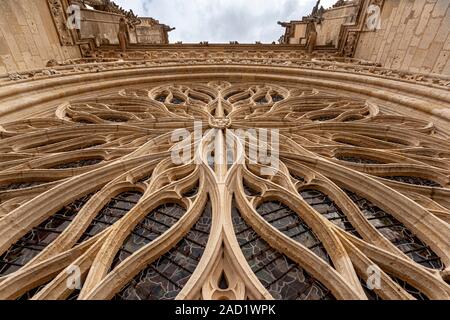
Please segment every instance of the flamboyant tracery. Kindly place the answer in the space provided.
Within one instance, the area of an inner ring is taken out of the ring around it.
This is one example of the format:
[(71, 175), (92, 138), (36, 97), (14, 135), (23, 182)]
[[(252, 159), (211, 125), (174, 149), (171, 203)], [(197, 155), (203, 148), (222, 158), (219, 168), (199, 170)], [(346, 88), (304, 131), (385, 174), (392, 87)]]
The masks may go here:
[[(156, 86), (131, 86), (92, 98), (72, 101), (44, 111), (37, 117), (3, 124), (0, 128), (0, 298), (67, 299), (411, 299), (417, 298), (449, 299), (448, 270), (450, 263), (449, 223), (450, 219), (450, 143), (448, 135), (429, 122), (392, 113), (388, 109), (362, 99), (299, 85), (213, 81), (206, 83), (174, 83)], [(252, 158), (251, 151), (268, 145), (268, 155), (276, 155), (277, 161), (268, 162), (259, 154)], [(261, 138), (261, 129), (276, 129), (279, 134), (277, 148), (271, 137)], [(374, 289), (367, 286), (372, 269), (380, 274), (380, 286)], [(68, 287), (75, 266), (79, 272), (82, 286)], [(184, 128), (190, 135), (174, 141), (173, 132)], [(173, 154), (183, 154), (183, 162), (174, 161)]]

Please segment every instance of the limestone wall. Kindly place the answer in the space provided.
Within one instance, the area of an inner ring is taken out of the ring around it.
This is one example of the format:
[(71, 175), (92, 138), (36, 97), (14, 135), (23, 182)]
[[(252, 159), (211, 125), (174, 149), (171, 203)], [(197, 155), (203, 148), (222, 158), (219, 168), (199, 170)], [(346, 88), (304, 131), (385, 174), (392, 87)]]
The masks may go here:
[[(100, 44), (107, 44), (118, 45), (119, 43), (117, 34), (119, 30), (119, 23), (121, 15), (113, 13), (87, 9), (81, 9), (81, 27), (80, 34), (81, 40), (89, 39), (90, 38), (95, 39)], [(133, 28), (128, 29), (129, 40), (131, 44), (161, 44), (165, 42), (164, 35), (163, 25), (156, 23), (151, 23), (152, 19), (143, 18), (142, 23)]]
[(112, 44), (119, 45), (117, 34), (119, 30), (119, 21), (122, 16), (114, 13), (104, 12), (95, 10), (81, 9), (81, 24), (80, 35), (81, 39), (87, 39), (92, 38), (97, 40), (99, 44)]
[(362, 32), (355, 54), (356, 58), (372, 60), (383, 64), (387, 68), (408, 70), (414, 72), (438, 73), (450, 75), (450, 0), (386, 0), (384, 6), (381, 17), (382, 29), (375, 32)]
[(354, 24), (358, 8), (357, 5), (349, 5), (341, 7), (333, 8), (326, 11), (323, 15), (323, 20), (321, 24), (317, 24), (316, 27), (318, 34), (317, 41), (317, 45), (327, 45), (331, 44), (337, 48), (338, 43), (339, 35), (342, 25), (349, 25)]
[(53, 59), (60, 61), (80, 57), (79, 47), (61, 46), (50, 12), (47, 2), (47, 0), (0, 0), (0, 74), (10, 72), (41, 68), (45, 66), (48, 60)]
[(299, 22), (292, 26), (293, 30), (293, 36), (288, 38), (288, 43), (291, 44), (299, 44), (306, 45), (307, 39), (307, 23)]

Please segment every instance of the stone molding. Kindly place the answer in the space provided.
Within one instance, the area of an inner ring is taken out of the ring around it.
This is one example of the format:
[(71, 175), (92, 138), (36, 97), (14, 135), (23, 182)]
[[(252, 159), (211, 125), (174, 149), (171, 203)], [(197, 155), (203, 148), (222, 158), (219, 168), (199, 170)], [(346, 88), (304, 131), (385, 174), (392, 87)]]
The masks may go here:
[(7, 84), (12, 81), (19, 82), (59, 77), (66, 75), (133, 68), (184, 65), (249, 65), (274, 66), (296, 68), (307, 70), (320, 70), (332, 72), (342, 72), (356, 74), (369, 75), (377, 78), (398, 80), (403, 82), (416, 83), (433, 87), (450, 88), (450, 76), (431, 74), (425, 74), (382, 68), (373, 62), (349, 58), (342, 58), (327, 54), (317, 54), (313, 57), (301, 52), (283, 51), (285, 52), (269, 51), (216, 52), (205, 50), (201, 51), (178, 52), (174, 51), (139, 51), (123, 53), (116, 51), (100, 51), (89, 54), (95, 58), (87, 58), (67, 61), (51, 68), (14, 73), (0, 76), (0, 86)]

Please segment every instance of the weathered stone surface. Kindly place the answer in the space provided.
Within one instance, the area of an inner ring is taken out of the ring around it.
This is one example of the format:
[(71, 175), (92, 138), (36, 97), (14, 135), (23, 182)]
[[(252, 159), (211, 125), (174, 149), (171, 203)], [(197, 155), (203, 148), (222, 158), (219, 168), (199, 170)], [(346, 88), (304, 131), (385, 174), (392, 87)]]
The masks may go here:
[[(440, 51), (447, 47), (447, 40), (450, 35), (450, 18), (449, 1), (399, 0), (401, 1), (385, 1), (383, 8), (382, 21), (382, 28), (374, 32), (368, 32), (361, 34), (355, 54), (356, 58), (371, 60), (378, 62), (388, 67), (418, 72), (418, 71), (427, 72), (431, 70), (438, 71), (448, 74), (442, 66), (445, 55), (440, 55)], [(377, 47), (365, 45), (368, 43), (376, 43)], [(402, 59), (402, 63), (392, 62)], [(442, 48), (438, 43), (445, 43)], [(437, 59), (438, 55), (442, 58)]]
[(62, 61), (69, 59), (82, 57), (77, 47), (72, 47), (65, 53), (60, 50), (61, 46), (58, 39), (53, 21), (48, 7), (47, 0), (3, 0), (1, 4), (2, 17), (0, 17), (0, 56), (7, 56), (4, 58), (0, 58), (0, 67), (10, 71), (23, 71), (29, 69), (36, 69), (44, 67), (46, 62), (52, 58)]

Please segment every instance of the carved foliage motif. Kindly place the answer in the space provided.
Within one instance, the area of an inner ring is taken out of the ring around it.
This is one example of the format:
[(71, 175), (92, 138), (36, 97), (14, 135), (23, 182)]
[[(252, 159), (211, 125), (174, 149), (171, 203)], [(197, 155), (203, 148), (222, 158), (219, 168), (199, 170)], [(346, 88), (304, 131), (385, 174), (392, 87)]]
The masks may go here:
[(353, 31), (349, 31), (351, 32), (348, 32), (347, 36), (343, 50), (343, 55), (346, 57), (353, 57), (353, 56), (355, 52), (357, 41), (358, 36), (358, 32)]
[(61, 45), (66, 46), (74, 45), (74, 41), (71, 32), (67, 26), (67, 17), (65, 12), (66, 8), (60, 0), (47, 0), (53, 19), (61, 44)]
[[(243, 64), (287, 67), (304, 69), (363, 74), (388, 79), (398, 79), (406, 82), (417, 83), (432, 87), (450, 88), (450, 77), (442, 75), (413, 73), (399, 70), (394, 70), (383, 68), (378, 64), (368, 61), (343, 57), (317, 52), (310, 56), (304, 52), (280, 51), (240, 51), (234, 52), (224, 51), (190, 50), (174, 51), (170, 50), (140, 51), (128, 51), (124, 53), (115, 51), (93, 51), (89, 44), (85, 44), (80, 47), (88, 56), (87, 58), (64, 61), (59, 67), (16, 73), (0, 76), (0, 85), (5, 84), (10, 81), (30, 81), (43, 79), (64, 74), (97, 72), (101, 70), (117, 70), (129, 68), (147, 68), (163, 66), (193, 64), (199, 65), (232, 64), (239, 65)], [(125, 59), (131, 61), (119, 61)]]

